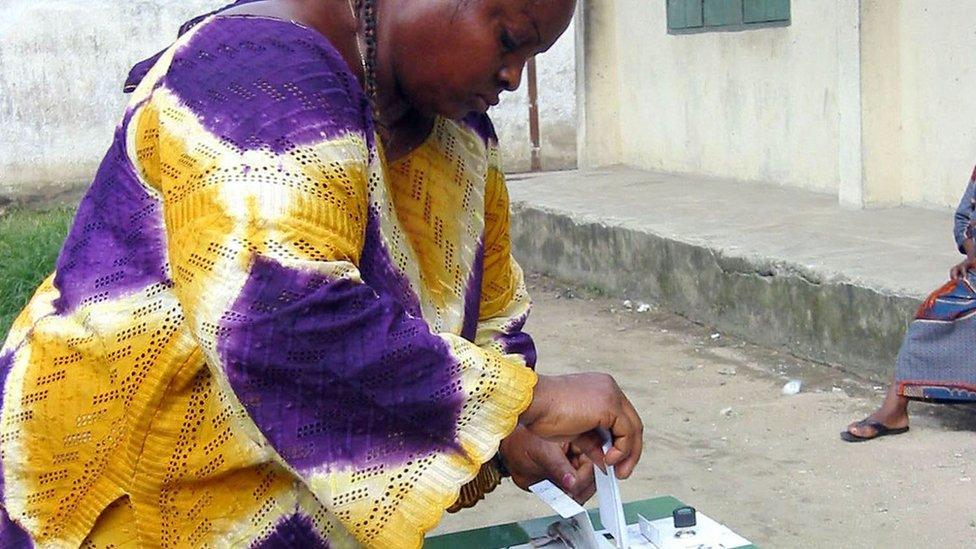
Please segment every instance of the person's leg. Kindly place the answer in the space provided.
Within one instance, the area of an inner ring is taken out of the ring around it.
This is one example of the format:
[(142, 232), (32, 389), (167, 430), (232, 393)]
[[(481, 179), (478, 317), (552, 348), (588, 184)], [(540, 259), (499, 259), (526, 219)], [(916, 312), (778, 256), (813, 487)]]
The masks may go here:
[(892, 383), (881, 406), (873, 413), (864, 420), (850, 424), (847, 431), (858, 438), (872, 438), (877, 435), (877, 429), (868, 424), (868, 422), (877, 422), (891, 429), (897, 429), (907, 427), (909, 423), (908, 410), (909, 399), (898, 394), (897, 384)]

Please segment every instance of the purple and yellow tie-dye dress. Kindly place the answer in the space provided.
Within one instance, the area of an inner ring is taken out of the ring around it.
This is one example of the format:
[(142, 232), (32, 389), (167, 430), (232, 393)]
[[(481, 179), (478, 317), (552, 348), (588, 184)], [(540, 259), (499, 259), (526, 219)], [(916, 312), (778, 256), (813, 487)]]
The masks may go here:
[(415, 547), (468, 482), (477, 477), (531, 400), (535, 358), (531, 339), (521, 331), (530, 307), (520, 270), (510, 257), (507, 197), (491, 125), (483, 115), (456, 121), (438, 119), (428, 141), (400, 161), (383, 163), (366, 99), (346, 64), (324, 37), (295, 23), (260, 17), (224, 16), (204, 20), (168, 48), (140, 82), (59, 257), (57, 266), (16, 321), (0, 354), (2, 482), (0, 546), (38, 545), (245, 546), (254, 545)]

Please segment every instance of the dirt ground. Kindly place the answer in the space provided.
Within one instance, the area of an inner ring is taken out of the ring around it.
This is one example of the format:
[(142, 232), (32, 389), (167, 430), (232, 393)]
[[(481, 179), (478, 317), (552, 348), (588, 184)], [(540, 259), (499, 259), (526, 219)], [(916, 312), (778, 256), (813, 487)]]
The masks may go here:
[[(910, 433), (857, 445), (840, 441), (838, 434), (849, 422), (869, 414), (880, 400), (884, 388), (829, 367), (805, 362), (784, 353), (751, 345), (655, 309), (641, 313), (628, 309), (620, 302), (534, 276), (530, 280), (536, 306), (527, 328), (538, 344), (540, 372), (557, 373), (597, 370), (612, 372), (642, 414), (646, 427), (645, 454), (633, 477), (621, 485), (624, 501), (670, 494), (703, 511), (762, 547), (975, 547), (976, 539), (976, 408), (913, 404)], [(507, 482), (475, 509), (446, 517), (436, 532), (442, 533), (552, 514), (533, 497)], [(785, 397), (780, 388), (789, 379), (803, 380), (801, 393)]]

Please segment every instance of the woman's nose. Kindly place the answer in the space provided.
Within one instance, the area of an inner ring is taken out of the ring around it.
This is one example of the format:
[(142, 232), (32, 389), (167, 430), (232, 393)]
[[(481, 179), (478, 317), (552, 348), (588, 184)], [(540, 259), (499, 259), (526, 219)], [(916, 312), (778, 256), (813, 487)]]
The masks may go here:
[(524, 62), (520, 63), (513, 63), (505, 65), (499, 72), (498, 78), (503, 88), (508, 91), (513, 91), (517, 90), (521, 82), (521, 77), (524, 66)]

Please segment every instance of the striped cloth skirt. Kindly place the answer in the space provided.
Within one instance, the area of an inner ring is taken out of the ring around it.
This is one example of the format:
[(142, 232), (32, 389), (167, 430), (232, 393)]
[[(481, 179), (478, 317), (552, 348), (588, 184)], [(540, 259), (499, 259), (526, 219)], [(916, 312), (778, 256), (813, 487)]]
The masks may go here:
[(908, 329), (896, 362), (895, 381), (899, 394), (911, 398), (963, 402), (976, 402), (976, 288), (976, 274), (969, 272), (966, 278), (949, 282), (932, 293), (921, 306)]

